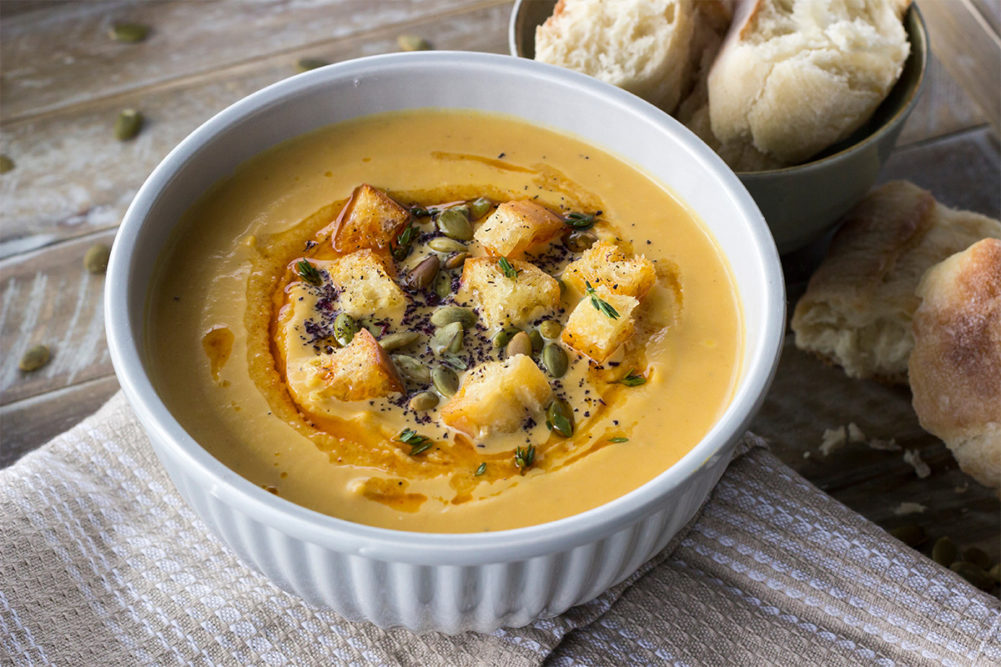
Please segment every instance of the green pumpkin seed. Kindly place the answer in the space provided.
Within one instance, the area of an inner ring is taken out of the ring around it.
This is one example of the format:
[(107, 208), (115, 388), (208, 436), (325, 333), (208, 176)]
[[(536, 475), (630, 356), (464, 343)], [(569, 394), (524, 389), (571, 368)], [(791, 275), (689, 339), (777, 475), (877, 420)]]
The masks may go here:
[(114, 133), (117, 139), (121, 141), (127, 141), (136, 137), (142, 128), (144, 121), (142, 113), (137, 110), (129, 108), (121, 111), (116, 120), (114, 128)]
[(415, 35), (407, 34), (402, 34), (397, 37), (397, 42), (400, 50), (409, 52), (416, 51), (431, 50), (432, 46), (429, 41), (424, 38)]
[(914, 524), (907, 524), (890, 530), (891, 535), (905, 544), (909, 546), (914, 547), (924, 542), (927, 536), (924, 530), (921, 526)]
[(472, 327), (477, 322), (477, 317), (474, 311), (468, 308), (457, 306), (445, 306), (437, 309), (431, 316), (430, 321), (435, 327), (441, 327), (456, 322), (460, 322), (466, 328)]
[(108, 32), (110, 38), (115, 41), (122, 43), (138, 43), (144, 41), (147, 37), (150, 31), (149, 26), (137, 23), (117, 22), (111, 25)]
[(110, 249), (107, 245), (98, 243), (91, 246), (84, 255), (84, 266), (87, 271), (93, 274), (97, 274), (104, 273), (107, 268), (110, 255)]
[(298, 60), (296, 64), (296, 70), (301, 73), (322, 67), (330, 64), (328, 61), (316, 58), (308, 57), (303, 57)]
[(948, 567), (957, 560), (958, 552), (956, 546), (949, 537), (942, 537), (937, 540), (933, 546), (931, 554), (933, 560), (941, 565)]
[(552, 320), (546, 320), (539, 325), (538, 329), (542, 336), (547, 339), (552, 340), (558, 339), (562, 331), (562, 326), (558, 321)]
[(395, 366), (404, 379), (416, 385), (423, 386), (427, 385), (430, 381), (430, 372), (425, 364), (417, 359), (408, 355), (399, 354), (395, 354), (390, 356)]
[(992, 577), (996, 582), (1001, 583), (1001, 563), (995, 563), (988, 572), (988, 575)]
[(463, 243), (454, 239), (446, 237), (437, 237), (427, 242), (428, 247), (435, 251), (443, 253), (467, 252), (467, 246)]
[(444, 264), (446, 269), (454, 269), (462, 267), (469, 254), (465, 252), (460, 252), (452, 255), (447, 258)]
[(416, 332), (409, 331), (390, 334), (382, 338), (379, 342), (380, 346), (386, 351), (390, 351), (406, 347), (417, 341), (421, 336)]
[(969, 547), (963, 551), (963, 556), (962, 560), (972, 563), (984, 570), (991, 568), (991, 560), (989, 555), (981, 549), (976, 547)]
[(568, 368), (568, 358), (561, 346), (555, 343), (547, 343), (542, 351), (541, 360), (546, 370), (555, 378), (561, 378), (566, 372)]
[(19, 362), (19, 369), (25, 372), (31, 372), (39, 369), (48, 364), (51, 358), (51, 352), (47, 346), (39, 344), (30, 348), (24, 353)]
[(574, 231), (566, 236), (563, 241), (565, 246), (573, 252), (582, 252), (590, 248), (598, 239), (595, 235), (588, 232), (578, 231)]
[(544, 341), (541, 334), (538, 330), (534, 329), (528, 333), (532, 347), (532, 354), (535, 355), (540, 353), (544, 345)]
[(452, 293), (452, 276), (446, 272), (440, 272), (435, 279), (434, 286), (434, 293), (441, 299), (447, 299)]
[(988, 591), (993, 587), (994, 582), (984, 569), (970, 562), (961, 560), (955, 562), (950, 565), (950, 569), (966, 579), (969, 583), (982, 590)]
[(440, 269), (440, 259), (435, 255), (430, 255), (419, 263), (409, 274), (408, 283), (411, 289), (418, 291), (424, 290), (431, 286)]
[(436, 223), (439, 230), (448, 237), (462, 241), (470, 241), (473, 237), (473, 229), (465, 214), (458, 206), (444, 211), (437, 216)]
[(361, 325), (351, 316), (346, 313), (340, 313), (335, 319), (333, 327), (333, 336), (340, 346), (344, 347), (350, 344), (357, 332), (361, 329)]
[(548, 426), (559, 434), (565, 437), (572, 437), (574, 430), (574, 419), (572, 410), (566, 401), (561, 399), (555, 399), (549, 406), (546, 413)]
[(430, 410), (437, 406), (439, 399), (433, 392), (427, 391), (423, 391), (413, 396), (409, 402), (410, 409), (419, 412)]
[(506, 346), (506, 356), (511, 357), (520, 354), (531, 356), (532, 350), (532, 345), (530, 337), (524, 331), (520, 331), (511, 337)]
[(436, 390), (444, 396), (448, 397), (452, 396), (458, 391), (459, 385), (459, 380), (457, 374), (449, 368), (439, 366), (434, 369), (431, 374), (433, 384)]
[(485, 197), (480, 197), (468, 203), (471, 219), (477, 220), (483, 217), (493, 207), (493, 202), (489, 199)]
[(0, 174), (4, 174), (12, 171), (15, 167), (15, 163), (10, 157), (5, 154), (0, 154)]
[(452, 322), (438, 329), (431, 338), (429, 345), (432, 351), (436, 355), (441, 355), (448, 352), (455, 353), (459, 352), (462, 348), (463, 344), (463, 328), (461, 322)]
[(495, 334), (492, 339), (494, 348), (501, 349), (505, 348), (513, 336), (520, 331), (517, 327), (510, 326), (502, 329)]

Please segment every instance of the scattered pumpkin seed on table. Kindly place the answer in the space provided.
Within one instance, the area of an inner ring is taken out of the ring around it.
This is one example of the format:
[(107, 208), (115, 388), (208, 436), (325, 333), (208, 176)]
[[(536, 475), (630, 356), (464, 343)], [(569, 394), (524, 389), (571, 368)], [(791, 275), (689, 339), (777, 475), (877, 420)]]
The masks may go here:
[(114, 134), (119, 141), (127, 141), (136, 137), (142, 129), (144, 122), (144, 116), (139, 110), (128, 108), (121, 111), (116, 120), (114, 128)]
[(48, 347), (42, 344), (38, 344), (31, 347), (24, 353), (19, 362), (19, 369), (25, 372), (30, 372), (38, 370), (48, 364), (51, 358), (51, 353)]
[(400, 49), (404, 51), (416, 51), (431, 50), (432, 46), (427, 39), (411, 34), (402, 34), (397, 37), (397, 42)]
[(87, 271), (93, 274), (97, 274), (104, 273), (107, 268), (110, 255), (110, 249), (106, 244), (99, 243), (91, 246), (84, 255), (84, 266)]
[(7, 173), (11, 171), (15, 168), (15, 163), (10, 157), (5, 154), (0, 154), (0, 174)]
[(313, 70), (330, 64), (329, 62), (318, 58), (304, 57), (298, 60), (296, 64), (297, 71), (301, 73), (302, 72)]
[(933, 560), (941, 565), (948, 567), (957, 560), (958, 552), (957, 547), (949, 537), (941, 537), (935, 543), (932, 549), (931, 555)]
[(128, 22), (115, 22), (110, 27), (108, 33), (109, 37), (114, 41), (122, 43), (139, 43), (145, 41), (150, 31), (150, 27), (143, 24)]

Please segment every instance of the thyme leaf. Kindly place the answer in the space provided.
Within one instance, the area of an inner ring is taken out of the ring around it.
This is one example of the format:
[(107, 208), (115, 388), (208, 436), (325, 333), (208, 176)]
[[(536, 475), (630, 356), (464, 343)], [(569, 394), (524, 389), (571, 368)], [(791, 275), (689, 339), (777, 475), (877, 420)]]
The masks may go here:
[(627, 386), (638, 386), (643, 384), (647, 381), (646, 377), (641, 374), (637, 374), (635, 369), (631, 369), (626, 375), (617, 382)]
[(518, 447), (516, 448), (514, 460), (516, 467), (520, 469), (522, 475), (524, 475), (527, 469), (533, 465), (535, 456), (536, 449), (534, 445), (531, 445), (526, 448)]
[(322, 278), (318, 269), (306, 259), (301, 259), (296, 265), (296, 269), (299, 276), (305, 281), (314, 285), (320, 285), (322, 282)]
[(590, 283), (589, 281), (585, 281), (586, 289), (586, 294), (590, 297), (592, 306), (604, 314), (611, 319), (618, 319), (620, 316), (613, 306), (598, 296), (596, 291)]
[(595, 223), (595, 215), (577, 212), (571, 212), (564, 217), (564, 222), (569, 226), (577, 230), (586, 230), (591, 228)]
[(619, 436), (617, 437), (613, 437), (609, 439), (609, 442), (614, 443), (621, 443), (628, 442), (630, 438), (624, 437)]
[(394, 258), (398, 261), (402, 261), (410, 253), (411, 245), (418, 233), (417, 228), (411, 223), (396, 237), (396, 245), (393, 249), (392, 253)]
[(516, 281), (518, 272), (505, 257), (501, 257), (498, 261), (499, 266), (506, 277)]
[(482, 462), (477, 468), (474, 474), (476, 476), (481, 476), (486, 472), (487, 466), (486, 462)]
[(417, 433), (414, 429), (407, 428), (398, 435), (396, 439), (398, 441), (410, 445), (411, 449), (409, 453), (412, 457), (418, 455), (429, 449), (433, 446), (433, 441), (426, 437)]

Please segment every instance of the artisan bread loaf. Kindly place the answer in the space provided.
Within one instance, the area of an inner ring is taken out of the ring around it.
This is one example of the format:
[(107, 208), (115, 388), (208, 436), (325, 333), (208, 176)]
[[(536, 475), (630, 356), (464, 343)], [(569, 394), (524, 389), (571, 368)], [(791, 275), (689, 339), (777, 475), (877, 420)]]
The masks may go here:
[(840, 364), (850, 377), (875, 377), (894, 382), (906, 382), (907, 360), (913, 345), (911, 319), (920, 302), (915, 290), (921, 277), (928, 268), (983, 238), (1001, 238), (1001, 223), (976, 213), (950, 209), (937, 203), (930, 193), (908, 182), (895, 180), (874, 190), (847, 215), (844, 224), (835, 237), (827, 256), (813, 275), (805, 293), (796, 306), (791, 323), (797, 346)]
[(708, 109), (712, 131), (721, 143), (745, 142), (778, 160), (790, 164), (801, 162), (848, 136), (869, 118), (899, 77), (910, 49), (900, 17), (907, 3), (900, 0), (739, 0), (730, 29), (708, 76)]
[(617, 0), (611, 3), (600, 0), (559, 0), (552, 15), (535, 31), (535, 59), (582, 72), (632, 92), (670, 113), (674, 110), (689, 83), (691, 69), (688, 56), (693, 30), (694, 0)]
[(913, 393), (913, 405), (923, 428), (942, 439), (950, 449), (963, 470), (984, 485), (997, 489), (1001, 486), (1001, 240), (985, 239), (929, 269), (916, 291), (922, 301), (913, 319), (914, 348), (909, 361), (909, 380)]

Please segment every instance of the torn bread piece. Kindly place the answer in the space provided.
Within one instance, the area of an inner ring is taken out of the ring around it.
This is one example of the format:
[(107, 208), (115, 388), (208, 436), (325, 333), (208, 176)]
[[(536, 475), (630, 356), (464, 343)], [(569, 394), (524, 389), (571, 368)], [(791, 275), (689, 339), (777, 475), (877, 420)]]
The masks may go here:
[(407, 297), (389, 274), (383, 257), (368, 249), (362, 249), (332, 260), (309, 260), (319, 269), (326, 271), (338, 294), (335, 308), (356, 318), (379, 318), (400, 316), (406, 305)]
[(985, 486), (1001, 491), (1001, 239), (983, 240), (941, 262), (926, 273), (917, 291), (922, 301), (913, 318), (915, 345), (909, 361), (909, 380), (913, 395), (913, 404), (922, 428), (942, 439), (952, 452), (963, 471)]
[(652, 262), (642, 255), (628, 255), (612, 241), (600, 240), (582, 253), (581, 257), (568, 265), (564, 270), (561, 277), (566, 284), (570, 285), (582, 294), (586, 292), (586, 286), (589, 282), (594, 288), (605, 287), (610, 293), (631, 296), (641, 300), (658, 280), (656, 270)]
[(913, 345), (911, 319), (920, 301), (914, 290), (924, 272), (939, 261), (985, 237), (1001, 238), (1001, 222), (973, 212), (953, 210), (937, 203), (930, 193), (906, 181), (893, 181), (873, 190), (847, 215), (824, 260), (812, 277), (805, 293), (796, 306), (791, 321), (797, 347), (812, 352), (843, 367), (848, 376), (858, 378), (875, 377), (889, 382), (906, 383), (907, 360)]
[(368, 184), (362, 184), (356, 188), (332, 225), (321, 234), (329, 231), (332, 246), (337, 252), (346, 253), (361, 249), (387, 250), (391, 246), (411, 219), (410, 212), (382, 191)]
[(608, 359), (633, 333), (635, 325), (632, 313), (640, 302), (634, 297), (623, 294), (615, 294), (602, 285), (583, 297), (571, 313), (561, 334), (561, 340), (572, 349), (599, 364)]
[(508, 276), (499, 259), (489, 257), (469, 258), (464, 263), (457, 299), (460, 303), (472, 303), (488, 328), (509, 324), (520, 326), (558, 308), (560, 301), (560, 287), (555, 279), (531, 263), (517, 259), (505, 260), (513, 275)]
[(479, 242), (490, 255), (511, 258), (520, 258), (523, 254), (547, 243), (568, 229), (561, 218), (545, 207), (530, 201), (508, 201), (500, 204), (492, 214), (479, 226), (474, 234), (474, 239)]
[(521, 429), (527, 418), (539, 419), (552, 396), (552, 390), (546, 375), (527, 355), (518, 354), (503, 360), (483, 363), (466, 374), (458, 391), (441, 410), (440, 415), (442, 422), (476, 440), (487, 438), (493, 432), (509, 433)]

